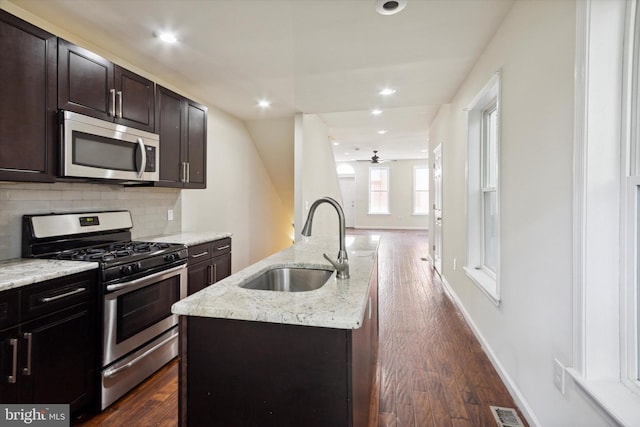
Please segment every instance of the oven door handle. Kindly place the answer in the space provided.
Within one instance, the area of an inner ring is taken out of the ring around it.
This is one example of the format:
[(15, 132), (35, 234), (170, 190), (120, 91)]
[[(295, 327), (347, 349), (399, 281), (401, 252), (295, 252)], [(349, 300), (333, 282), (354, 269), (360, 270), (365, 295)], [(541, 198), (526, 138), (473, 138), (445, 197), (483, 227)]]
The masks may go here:
[(106, 290), (110, 292), (120, 290), (126, 288), (132, 287), (149, 282), (153, 282), (156, 278), (161, 277), (167, 277), (180, 270), (186, 268), (186, 263), (175, 267), (147, 276), (142, 277), (138, 279), (123, 283), (115, 284), (111, 285), (107, 285)]
[(154, 352), (171, 341), (177, 339), (178, 334), (172, 334), (172, 335), (154, 346), (132, 360), (128, 362), (128, 363), (117, 368), (112, 368), (105, 370), (103, 374), (105, 378), (111, 378), (128, 369), (140, 362)]

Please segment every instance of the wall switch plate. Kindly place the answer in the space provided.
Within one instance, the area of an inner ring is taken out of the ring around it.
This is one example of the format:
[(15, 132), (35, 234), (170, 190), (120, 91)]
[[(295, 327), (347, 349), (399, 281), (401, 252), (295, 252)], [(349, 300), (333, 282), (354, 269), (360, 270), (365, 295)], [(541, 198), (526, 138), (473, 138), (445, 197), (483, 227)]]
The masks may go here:
[(554, 383), (557, 389), (564, 395), (565, 393), (565, 376), (566, 370), (564, 366), (561, 362), (554, 358)]
[(169, 221), (173, 221), (174, 219), (174, 211), (171, 209), (170, 208), (167, 212), (167, 220)]

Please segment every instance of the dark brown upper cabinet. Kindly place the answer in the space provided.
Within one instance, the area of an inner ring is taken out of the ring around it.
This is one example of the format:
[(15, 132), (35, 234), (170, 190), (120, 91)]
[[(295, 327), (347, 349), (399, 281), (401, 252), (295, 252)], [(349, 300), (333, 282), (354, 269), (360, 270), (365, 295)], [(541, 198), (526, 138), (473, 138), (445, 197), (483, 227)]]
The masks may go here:
[(154, 184), (158, 186), (186, 188), (206, 188), (206, 156), (207, 134), (207, 107), (201, 105), (157, 84), (156, 89), (156, 131), (160, 136), (160, 180)]
[(58, 51), (58, 108), (105, 120), (112, 121), (127, 126), (155, 133), (155, 115), (154, 82), (123, 68), (92, 52), (59, 38)]
[(0, 9), (0, 80), (2, 84), (2, 94), (0, 98), (0, 180), (17, 181), (54, 182), (56, 173), (55, 151), (56, 137), (56, 129), (57, 37), (50, 34)]

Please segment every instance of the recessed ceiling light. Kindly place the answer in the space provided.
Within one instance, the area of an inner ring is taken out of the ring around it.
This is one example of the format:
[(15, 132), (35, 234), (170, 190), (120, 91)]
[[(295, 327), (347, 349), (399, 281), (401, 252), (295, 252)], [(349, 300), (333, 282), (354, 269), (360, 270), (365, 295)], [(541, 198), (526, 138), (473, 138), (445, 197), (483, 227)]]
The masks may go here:
[(424, 153), (429, 151), (426, 149), (422, 149), (421, 152)]
[(258, 101), (258, 106), (261, 108), (266, 108), (270, 107), (271, 103), (271, 102), (265, 99)]
[(405, 8), (408, 0), (376, 0), (376, 10), (379, 14), (384, 15), (391, 15), (395, 14), (399, 12)]
[(177, 37), (174, 33), (168, 32), (161, 32), (157, 34), (157, 37), (163, 42), (172, 44), (177, 42), (178, 41)]
[(335, 141), (333, 143), (334, 146), (338, 146), (341, 144), (339, 142)]
[(384, 96), (388, 96), (396, 93), (396, 90), (392, 88), (385, 88), (379, 91), (380, 96), (381, 95)]
[(378, 115), (382, 114), (383, 111), (379, 109), (373, 109), (371, 112), (372, 115)]
[(385, 134), (389, 131), (385, 130), (378, 130), (377, 133), (383, 135), (381, 134)]

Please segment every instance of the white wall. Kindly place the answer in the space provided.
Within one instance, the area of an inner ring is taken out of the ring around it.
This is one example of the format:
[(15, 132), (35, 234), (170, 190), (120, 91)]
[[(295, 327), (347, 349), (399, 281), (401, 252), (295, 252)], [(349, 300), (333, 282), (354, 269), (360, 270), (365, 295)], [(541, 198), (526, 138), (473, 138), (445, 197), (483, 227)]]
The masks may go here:
[[(515, 392), (532, 423), (545, 426), (599, 426), (607, 424), (570, 383), (564, 396), (553, 386), (553, 358), (570, 367), (572, 363), (572, 303), (572, 197), (574, 77), (576, 6), (572, 0), (542, 1), (517, 1), (500, 28), (448, 107), (440, 110), (430, 134), (430, 151), (442, 142), (443, 159), (443, 274), (490, 353)], [(498, 68), (502, 70), (501, 199), (501, 303), (498, 308), (469, 280), (460, 266), (464, 264), (466, 249), (465, 183), (467, 130), (465, 108)], [(459, 267), (454, 270), (454, 259)]]
[(291, 244), (293, 235), (291, 212), (286, 207), (272, 183), (246, 127), (240, 120), (220, 110), (210, 107), (208, 117), (207, 186), (206, 190), (182, 190), (182, 227), (184, 231), (227, 231), (233, 233), (232, 266), (234, 272), (255, 262)]
[(383, 163), (378, 166), (389, 167), (389, 205), (390, 215), (369, 215), (368, 210), (369, 184), (369, 170), (372, 165), (368, 162), (345, 162), (353, 167), (355, 172), (356, 190), (356, 201), (355, 228), (405, 229), (428, 229), (428, 215), (413, 215), (413, 171), (416, 166), (428, 166), (428, 160), (422, 160), (401, 160)]
[[(342, 198), (336, 171), (336, 166), (331, 147), (328, 128), (318, 115), (311, 114), (302, 114), (296, 122), (296, 139), (295, 143), (296, 157), (296, 180), (295, 185), (297, 190), (296, 207), (296, 236), (301, 231), (308, 214), (308, 210), (312, 203), (319, 198), (326, 196), (334, 198), (342, 205)], [(320, 235), (338, 237), (338, 217), (335, 209), (326, 203), (322, 203), (317, 209), (314, 217), (312, 235)]]

